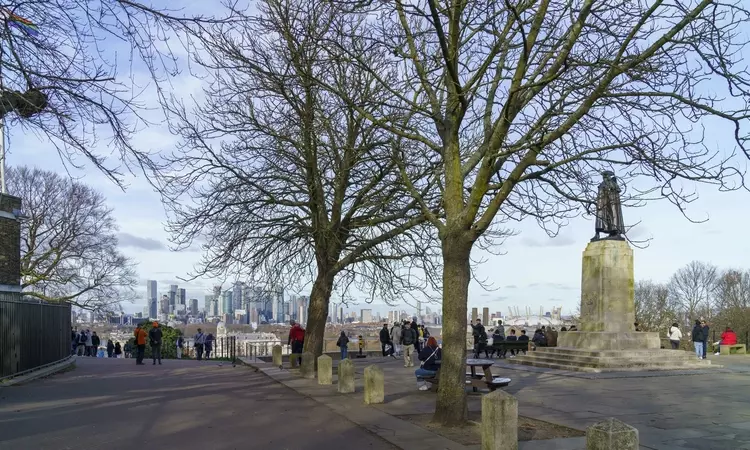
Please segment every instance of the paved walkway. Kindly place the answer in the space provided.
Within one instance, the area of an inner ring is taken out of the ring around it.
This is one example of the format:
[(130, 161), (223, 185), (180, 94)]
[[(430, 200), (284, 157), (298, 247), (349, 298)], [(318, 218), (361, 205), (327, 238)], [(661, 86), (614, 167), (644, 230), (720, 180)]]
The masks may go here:
[[(712, 371), (664, 372), (607, 374), (600, 376), (584, 376), (545, 369), (529, 370), (522, 366), (500, 364), (493, 369), (494, 374), (511, 377), (514, 381), (505, 390), (518, 398), (520, 414), (582, 430), (592, 424), (609, 417), (615, 417), (638, 428), (642, 449), (683, 450), (687, 449), (722, 450), (750, 449), (750, 356), (711, 357), (725, 368)], [(411, 449), (474, 449), (480, 446), (462, 446), (428, 432), (423, 432), (392, 415), (427, 414), (434, 412), (435, 393), (417, 391), (412, 369), (405, 369), (401, 362), (376, 357), (355, 361), (357, 371), (356, 394), (338, 395), (335, 386), (318, 386), (316, 381), (301, 379), (296, 373), (263, 365), (261, 370), (283, 383), (349, 417), (360, 425), (399, 445), (407, 440), (415, 443), (402, 446)], [(367, 407), (362, 404), (362, 375), (364, 366), (375, 363), (384, 369), (386, 381), (385, 404)], [(561, 450), (585, 448), (585, 440), (581, 438), (520, 443), (521, 450)], [(481, 411), (481, 394), (470, 394), (469, 409)]]
[(57, 450), (74, 449), (131, 450), (138, 448), (197, 450), (259, 449), (327, 449), (331, 448), (394, 449), (392, 445), (318, 403), (247, 367), (204, 362), (168, 360), (161, 366), (136, 366), (133, 359), (100, 359), (80, 358), (74, 370), (20, 386), (0, 388), (0, 450), (12, 449)]

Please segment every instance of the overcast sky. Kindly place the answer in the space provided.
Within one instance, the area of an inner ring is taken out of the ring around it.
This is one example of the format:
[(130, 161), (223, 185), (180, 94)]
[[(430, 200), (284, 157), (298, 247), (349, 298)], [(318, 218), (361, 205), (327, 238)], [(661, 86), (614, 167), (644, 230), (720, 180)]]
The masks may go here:
[[(120, 247), (125, 254), (137, 261), (141, 281), (139, 286), (142, 300), (134, 305), (125, 305), (126, 311), (141, 311), (145, 303), (145, 280), (157, 279), (159, 292), (165, 292), (169, 284), (178, 284), (187, 289), (189, 298), (198, 297), (202, 306), (204, 295), (209, 293), (214, 280), (201, 280), (188, 283), (179, 282), (178, 277), (186, 277), (201, 255), (196, 251), (173, 252), (169, 250), (168, 236), (164, 229), (165, 214), (159, 198), (140, 173), (126, 177), (127, 190), (123, 191), (81, 158), (76, 162), (84, 166), (80, 169), (64, 165), (52, 146), (35, 135), (26, 135), (19, 129), (9, 129), (8, 165), (34, 166), (71, 175), (84, 181), (105, 195), (120, 227)], [(745, 192), (719, 193), (709, 187), (701, 187), (699, 200), (691, 204), (687, 213), (695, 220), (708, 220), (699, 224), (690, 223), (674, 206), (666, 202), (656, 202), (639, 209), (624, 209), (626, 225), (639, 224), (630, 231), (630, 237), (639, 240), (649, 239), (645, 249), (635, 249), (635, 279), (668, 280), (672, 273), (692, 260), (706, 261), (724, 268), (750, 267), (750, 241), (745, 234), (750, 221), (749, 194)], [(509, 306), (529, 307), (536, 313), (542, 306), (546, 312), (554, 306), (562, 306), (564, 313), (574, 312), (580, 299), (581, 254), (593, 233), (593, 221), (589, 218), (581, 218), (572, 222), (552, 240), (533, 221), (517, 224), (518, 235), (505, 241), (503, 256), (483, 254), (477, 249), (473, 255), (475, 259), (486, 259), (477, 269), (477, 277), (493, 284), (494, 290), (485, 291), (475, 283), (470, 288), (470, 307), (486, 307), (507, 314)], [(135, 135), (134, 146), (154, 151), (168, 151), (177, 141), (164, 127), (154, 126)], [(183, 76), (174, 80), (176, 88), (187, 98), (199, 91), (201, 81)], [(733, 144), (727, 129), (709, 130), (709, 145), (719, 149)], [(372, 308), (381, 311), (388, 309), (375, 303)], [(369, 307), (361, 304), (351, 309)]]

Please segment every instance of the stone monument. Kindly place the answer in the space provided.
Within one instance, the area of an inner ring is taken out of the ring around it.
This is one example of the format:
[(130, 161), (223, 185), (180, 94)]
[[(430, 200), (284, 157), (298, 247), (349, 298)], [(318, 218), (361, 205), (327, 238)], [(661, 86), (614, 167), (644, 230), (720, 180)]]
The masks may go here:
[(594, 372), (632, 370), (661, 370), (703, 367), (711, 363), (707, 360), (697, 361), (691, 352), (660, 349), (660, 338), (657, 332), (635, 332), (634, 275), (633, 252), (625, 238), (619, 186), (613, 173), (605, 171), (597, 194), (595, 234), (583, 252), (581, 287), (581, 313), (579, 331), (559, 332), (558, 347), (541, 347), (509, 362), (543, 367)]

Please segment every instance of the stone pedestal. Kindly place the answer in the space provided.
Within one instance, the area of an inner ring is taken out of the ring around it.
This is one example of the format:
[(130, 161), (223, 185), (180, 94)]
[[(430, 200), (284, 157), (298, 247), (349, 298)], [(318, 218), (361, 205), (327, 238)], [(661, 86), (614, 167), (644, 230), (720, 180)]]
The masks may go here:
[(578, 330), (596, 332), (634, 332), (635, 313), (634, 298), (634, 278), (633, 251), (625, 240), (599, 240), (588, 244), (583, 254), (581, 292), (581, 322)]
[(639, 435), (637, 429), (613, 418), (608, 419), (608, 420), (594, 424), (587, 429), (586, 436), (586, 450), (639, 450)]
[(497, 390), (482, 397), (481, 440), (481, 450), (518, 450), (518, 402), (515, 397), (501, 390)]
[(364, 400), (365, 404), (378, 404), (384, 402), (384, 374), (381, 368), (375, 365), (369, 365), (364, 370)]
[(292, 369), (298, 369), (299, 367), (299, 361), (300, 355), (298, 354), (293, 353), (289, 355), (290, 367)]
[(332, 385), (332, 358), (327, 355), (322, 355), (317, 358), (318, 366), (318, 383), (321, 385)]
[(282, 349), (281, 345), (274, 345), (272, 349), (272, 361), (273, 365), (277, 367), (281, 367), (282, 365)]
[(354, 393), (355, 389), (354, 376), (355, 378), (354, 363), (349, 359), (341, 360), (338, 366), (338, 393)]
[(304, 378), (311, 379), (315, 379), (315, 357), (313, 353), (309, 352), (304, 352), (302, 355), (302, 360), (300, 368), (300, 375)]
[(589, 243), (583, 253), (581, 288), (581, 318), (578, 327), (580, 331), (559, 333), (556, 347), (542, 347), (521, 357), (509, 360), (508, 362), (555, 369), (594, 372), (634, 370), (663, 370), (703, 368), (711, 364), (708, 360), (697, 361), (689, 352), (660, 350), (661, 342), (657, 333), (635, 331), (634, 280), (633, 251), (625, 240), (600, 240)]

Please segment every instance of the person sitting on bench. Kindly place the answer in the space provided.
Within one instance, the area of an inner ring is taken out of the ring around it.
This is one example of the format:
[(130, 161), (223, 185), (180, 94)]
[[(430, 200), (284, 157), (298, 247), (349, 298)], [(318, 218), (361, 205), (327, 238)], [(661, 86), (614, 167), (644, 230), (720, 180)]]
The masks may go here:
[(487, 348), (489, 351), (489, 355), (485, 355), (489, 358), (493, 358), (496, 351), (499, 357), (501, 352), (499, 348), (494, 344), (503, 342), (505, 340), (504, 329), (500, 320), (498, 326), (494, 331), (492, 335), (492, 346), (488, 346)]
[(433, 337), (429, 337), (424, 347), (419, 353), (418, 358), (421, 362), (420, 368), (415, 371), (415, 373), (417, 380), (418, 389), (422, 391), (427, 391), (430, 387), (425, 381), (425, 378), (436, 378), (441, 362), (442, 352), (435, 338)]
[(721, 335), (721, 339), (719, 345), (715, 345), (715, 355), (720, 355), (720, 346), (723, 345), (729, 346), (737, 344), (737, 335), (730, 327), (726, 327), (725, 331)]
[[(528, 343), (529, 339), (529, 338), (526, 333), (526, 330), (521, 330), (521, 334), (518, 338), (518, 341)], [(524, 352), (524, 356), (526, 354), (526, 350), (524, 349), (522, 350), (516, 350), (516, 355), (520, 354), (520, 352)]]

